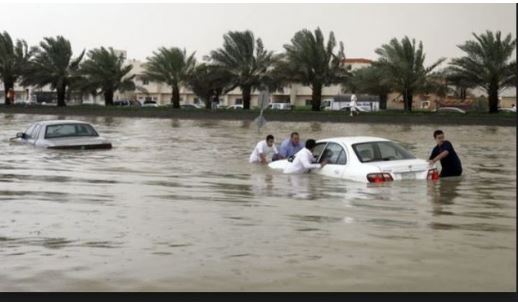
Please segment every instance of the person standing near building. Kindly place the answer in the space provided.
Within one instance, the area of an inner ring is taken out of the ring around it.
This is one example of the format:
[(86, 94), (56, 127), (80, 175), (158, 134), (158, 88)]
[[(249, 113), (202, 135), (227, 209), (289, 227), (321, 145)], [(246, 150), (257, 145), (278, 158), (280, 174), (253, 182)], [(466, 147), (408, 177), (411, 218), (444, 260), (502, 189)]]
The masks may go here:
[(265, 140), (259, 141), (251, 154), (249, 160), (250, 163), (257, 163), (266, 164), (272, 160), (273, 155), (278, 154), (278, 151), (274, 144), (274, 135), (268, 135)]
[(353, 93), (351, 96), (350, 112), (350, 116), (357, 115), (357, 98), (355, 94)]
[(325, 160), (321, 163), (315, 163), (316, 160), (312, 153), (314, 148), (316, 145), (316, 141), (313, 139), (308, 139), (305, 144), (305, 148), (296, 153), (293, 162), (289, 163), (289, 165), (285, 168), (283, 172), (287, 174), (295, 174), (306, 173), (313, 169), (319, 169), (326, 165), (327, 161)]
[(462, 167), (461, 162), (450, 141), (445, 140), (445, 136), (443, 130), (436, 130), (433, 135), (435, 140), (437, 144), (433, 149), (429, 159), (430, 166), (434, 164), (440, 160), (442, 169), (439, 177), (461, 176), (462, 172)]
[(213, 94), (210, 99), (211, 99), (211, 109), (213, 110), (217, 109), (217, 106), (219, 102), (218, 97), (215, 90), (214, 92), (213, 90)]
[(15, 94), (13, 88), (11, 88), (7, 90), (6, 95), (6, 103), (7, 105), (14, 104), (14, 100)]

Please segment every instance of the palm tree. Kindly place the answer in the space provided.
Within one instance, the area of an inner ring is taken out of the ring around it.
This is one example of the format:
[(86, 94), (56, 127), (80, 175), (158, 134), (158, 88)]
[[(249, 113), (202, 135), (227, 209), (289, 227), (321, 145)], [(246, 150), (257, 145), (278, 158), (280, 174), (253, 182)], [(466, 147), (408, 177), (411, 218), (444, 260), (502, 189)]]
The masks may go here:
[(100, 93), (104, 94), (105, 105), (113, 105), (113, 96), (116, 91), (122, 91), (135, 90), (135, 84), (133, 80), (135, 75), (128, 75), (133, 67), (131, 64), (125, 65), (124, 63), (126, 58), (124, 54), (117, 54), (113, 48), (107, 48), (102, 47), (88, 52), (88, 59), (81, 64), (80, 70), (84, 77), (84, 86), (90, 91), (100, 89)]
[(240, 87), (242, 92), (243, 106), (244, 109), (249, 109), (252, 89), (259, 88), (264, 84), (264, 80), (271, 68), (274, 61), (273, 52), (265, 50), (261, 38), (254, 39), (254, 34), (248, 30), (243, 32), (231, 31), (223, 36), (224, 40), (223, 47), (211, 52), (212, 63), (226, 70), (231, 76), (232, 83), (234, 87)]
[(334, 51), (336, 44), (334, 34), (331, 30), (327, 43), (324, 42), (324, 37), (320, 28), (317, 28), (314, 33), (305, 29), (297, 32), (291, 40), (291, 44), (284, 45), (285, 52), (276, 68), (277, 72), (283, 74), (288, 81), (298, 82), (312, 87), (312, 111), (320, 111), (321, 97), (323, 87), (344, 82), (347, 77), (348, 73), (344, 66), (345, 56), (342, 42), (339, 43), (339, 47), (336, 53)]
[(85, 53), (84, 49), (78, 57), (72, 58), (73, 53), (70, 42), (62, 36), (58, 36), (55, 38), (47, 37), (40, 43), (40, 47), (35, 49), (35, 56), (29, 63), (28, 68), (26, 73), (24, 73), (22, 84), (27, 85), (35, 85), (41, 87), (48, 85), (57, 91), (57, 106), (66, 106), (65, 97), (67, 91), (67, 87), (80, 78), (78, 72), (80, 63)]
[(8, 98), (7, 92), (11, 89), (13, 89), (15, 83), (22, 75), (33, 53), (33, 50), (28, 48), (27, 43), (23, 40), (17, 40), (15, 44), (8, 33), (4, 31), (3, 33), (0, 33), (0, 77), (3, 81), (5, 94), (5, 104), (8, 105), (14, 101)]
[(196, 60), (193, 53), (188, 55), (185, 49), (183, 50), (175, 47), (169, 48), (162, 47), (158, 51), (154, 52), (152, 57), (148, 57), (145, 66), (144, 78), (151, 81), (162, 82), (172, 87), (172, 92), (171, 103), (173, 104), (173, 108), (180, 108), (180, 103), (179, 88), (186, 83), (195, 68)]
[(404, 100), (404, 107), (405, 111), (412, 112), (412, 107), (413, 95), (419, 93), (426, 91), (430, 86), (430, 76), (433, 70), (445, 60), (445, 58), (441, 58), (428, 67), (424, 67), (425, 55), (421, 40), (417, 47), (414, 39), (410, 40), (406, 35), (400, 42), (395, 38), (388, 43), (375, 50), (380, 57), (373, 65), (379, 68), (383, 73), (385, 79), (389, 85), (391, 87), (402, 95)]
[(388, 94), (393, 91), (389, 83), (384, 77), (383, 72), (378, 68), (374, 66), (370, 66), (353, 71), (351, 77), (343, 85), (347, 88), (354, 93), (358, 92), (363, 93), (378, 95), (380, 99), (380, 109), (386, 109)]
[(455, 96), (461, 99), (461, 100), (465, 100), (467, 98), (468, 90), (478, 86), (472, 83), (471, 83), (465, 79), (460, 75), (454, 71), (450, 68), (446, 69), (444, 73), (444, 76), (448, 86), (453, 86), (454, 88), (453, 93), (454, 91)]
[(511, 61), (511, 57), (516, 45), (516, 40), (509, 34), (503, 39), (502, 39), (500, 30), (495, 33), (489, 31), (479, 35), (473, 33), (475, 40), (466, 41), (463, 45), (458, 46), (461, 50), (465, 52), (467, 56), (453, 59), (451, 63), (451, 69), (455, 76), (463, 80), (468, 85), (480, 86), (487, 91), (489, 102), (489, 112), (492, 113), (498, 112), (498, 95), (500, 89), (516, 85), (516, 61)]
[(191, 88), (194, 93), (204, 101), (206, 109), (211, 109), (211, 96), (215, 95), (218, 100), (220, 95), (227, 92), (232, 89), (231, 84), (231, 75), (225, 70), (217, 66), (205, 64), (201, 64), (196, 67), (193, 73), (187, 83), (187, 86)]

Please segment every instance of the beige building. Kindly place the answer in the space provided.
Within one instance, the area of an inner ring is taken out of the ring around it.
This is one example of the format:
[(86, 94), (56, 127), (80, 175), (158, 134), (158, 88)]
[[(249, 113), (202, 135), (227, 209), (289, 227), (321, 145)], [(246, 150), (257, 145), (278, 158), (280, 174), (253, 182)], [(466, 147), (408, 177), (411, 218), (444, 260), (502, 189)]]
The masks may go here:
[[(143, 88), (145, 90), (138, 90), (134, 92), (117, 93), (114, 99), (125, 98), (135, 98), (142, 102), (147, 99), (155, 101), (160, 104), (166, 104), (170, 103), (172, 92), (172, 88), (165, 84), (161, 83), (149, 82), (143, 81), (141, 76), (144, 72), (143, 63), (134, 59), (127, 62), (133, 65), (132, 73), (137, 75), (136, 80), (136, 85)], [(311, 105), (311, 99), (312, 91), (310, 87), (294, 83), (286, 86), (280, 90), (271, 93), (271, 102), (288, 102), (296, 106), (307, 106)], [(227, 106), (237, 104), (242, 104), (242, 94), (240, 88), (235, 89), (220, 97), (220, 104)], [(190, 104), (200, 102), (199, 98), (188, 88), (182, 87), (180, 90), (180, 103)], [(360, 58), (354, 58), (352, 59), (346, 59), (345, 62), (349, 69), (353, 70), (371, 65), (371, 60)], [(330, 98), (343, 93), (341, 84), (332, 86), (324, 87), (322, 91), (322, 99)], [(259, 91), (253, 91), (251, 98), (251, 107), (258, 106)], [(99, 96), (95, 99), (91, 98), (91, 102), (102, 103), (102, 97)]]

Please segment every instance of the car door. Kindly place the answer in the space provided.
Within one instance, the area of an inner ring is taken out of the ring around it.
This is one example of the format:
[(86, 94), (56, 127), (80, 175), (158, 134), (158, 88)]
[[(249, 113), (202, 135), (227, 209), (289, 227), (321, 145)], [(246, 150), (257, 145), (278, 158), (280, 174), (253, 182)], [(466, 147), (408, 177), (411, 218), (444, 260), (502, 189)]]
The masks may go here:
[(331, 177), (340, 178), (343, 176), (347, 163), (347, 156), (346, 152), (343, 147), (339, 144), (334, 142), (329, 142), (324, 149), (320, 155), (319, 162), (323, 160), (327, 160), (327, 164), (318, 171), (318, 174), (326, 175)]

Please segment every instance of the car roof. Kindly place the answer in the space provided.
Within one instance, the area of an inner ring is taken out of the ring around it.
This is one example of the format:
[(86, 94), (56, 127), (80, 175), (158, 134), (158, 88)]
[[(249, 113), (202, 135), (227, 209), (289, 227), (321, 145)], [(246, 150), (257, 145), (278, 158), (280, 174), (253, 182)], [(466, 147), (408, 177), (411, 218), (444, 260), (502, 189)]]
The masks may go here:
[(318, 142), (331, 141), (335, 142), (339, 142), (345, 145), (351, 145), (361, 143), (369, 142), (390, 141), (390, 140), (384, 138), (367, 136), (353, 136), (349, 137), (338, 137), (322, 139), (317, 141)]
[(36, 123), (44, 125), (48, 125), (63, 124), (89, 124), (90, 126), (90, 123), (76, 120), (46, 120), (44, 121), (40, 121), (36, 122)]

